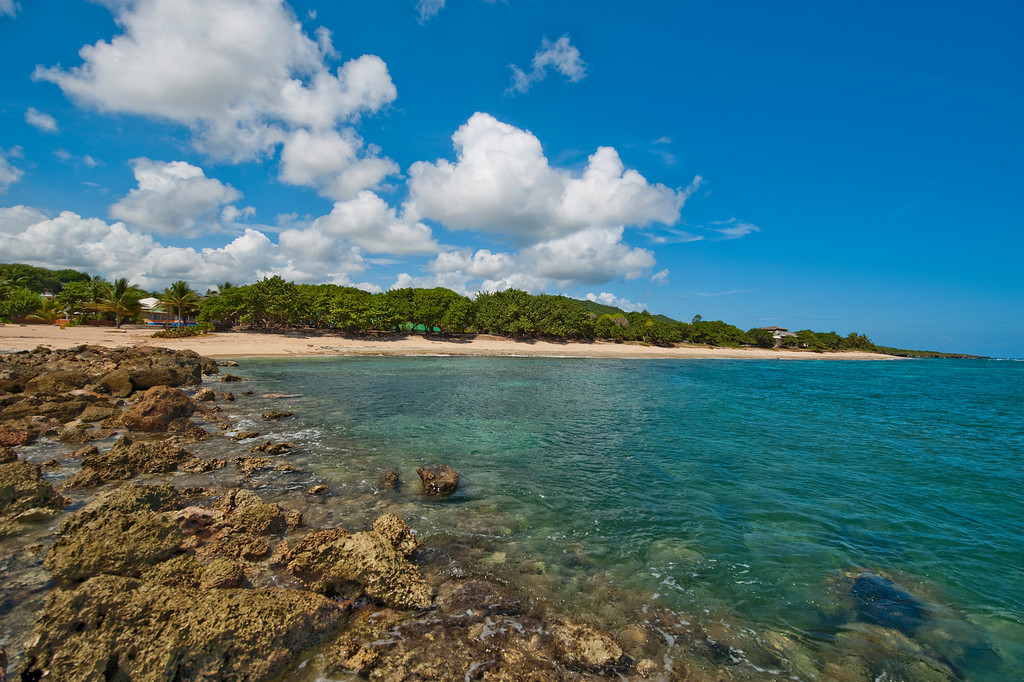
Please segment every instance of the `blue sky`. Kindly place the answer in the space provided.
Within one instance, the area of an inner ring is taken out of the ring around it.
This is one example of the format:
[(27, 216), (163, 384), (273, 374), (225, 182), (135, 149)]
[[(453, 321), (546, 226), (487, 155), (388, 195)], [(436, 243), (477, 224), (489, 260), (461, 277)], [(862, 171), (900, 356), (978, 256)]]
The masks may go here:
[(881, 344), (1024, 358), (1022, 183), (1024, 179), (1024, 7), (1021, 3), (623, 2), (528, 0), (313, 1), (243, 0), (104, 0), (100, 2), (0, 0), (0, 260), (79, 269), (156, 288), (184, 278), (201, 290), (226, 280), (241, 284), (275, 273), (296, 281), (346, 283), (377, 291), (399, 286), (446, 286), (467, 294), (509, 286), (599, 300), (687, 320), (696, 314), (746, 327), (770, 325), (865, 333)]

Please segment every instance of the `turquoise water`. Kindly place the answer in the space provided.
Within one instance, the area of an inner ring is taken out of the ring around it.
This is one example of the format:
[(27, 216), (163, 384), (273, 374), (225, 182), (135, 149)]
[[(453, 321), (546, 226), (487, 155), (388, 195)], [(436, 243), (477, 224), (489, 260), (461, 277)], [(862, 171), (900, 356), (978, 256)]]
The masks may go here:
[[(259, 380), (259, 391), (286, 393), (300, 419), (281, 425), (282, 435), (305, 445), (304, 462), (321, 477), (365, 500), (367, 513), (383, 504), (375, 474), (382, 467), (398, 467), (406, 488), (392, 499), (424, 540), (452, 538), (475, 546), (482, 564), (573, 610), (622, 626), (650, 606), (668, 609), (745, 646), (782, 654), (787, 675), (807, 678), (846, 655), (842, 648), (870, 649), (865, 624), (902, 634), (967, 680), (1024, 679), (1024, 361), (664, 361), (509, 358), (392, 358), (246, 359), (238, 373)], [(444, 461), (459, 471), (463, 481), (454, 499), (430, 503), (416, 494), (415, 466)], [(895, 594), (895, 605), (879, 613), (876, 601)], [(897, 649), (912, 647), (894, 634)]]

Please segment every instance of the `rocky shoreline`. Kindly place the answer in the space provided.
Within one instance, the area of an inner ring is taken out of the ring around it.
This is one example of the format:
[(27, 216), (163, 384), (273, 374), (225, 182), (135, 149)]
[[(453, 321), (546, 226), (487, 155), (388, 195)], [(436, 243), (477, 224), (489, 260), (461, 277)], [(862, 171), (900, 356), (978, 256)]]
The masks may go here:
[[(1, 679), (272, 680), (308, 666), (313, 651), (321, 678), (357, 673), (375, 679), (591, 679), (615, 675), (638, 680), (659, 670), (651, 659), (631, 657), (614, 637), (598, 625), (541, 609), (507, 586), (481, 576), (449, 575), (426, 562), (413, 531), (395, 514), (381, 514), (367, 530), (307, 526), (301, 511), (264, 500), (251, 489), (172, 485), (174, 471), (200, 474), (233, 465), (241, 472), (287, 467), (287, 444), (260, 443), (232, 460), (197, 456), (188, 446), (206, 439), (256, 435), (233, 433), (218, 404), (235, 399), (217, 364), (190, 351), (82, 346), (54, 352), (46, 348), (1, 357), (0, 375), (0, 547), (6, 560), (19, 552), (39, 557), (47, 578), (37, 591), (34, 629), (23, 648), (7, 640)], [(17, 450), (39, 439), (66, 442), (67, 453), (39, 465), (19, 458)], [(446, 495), (458, 485), (458, 473), (440, 465), (421, 470), (425, 494)], [(47, 471), (77, 465), (78, 471), (54, 487)], [(40, 540), (28, 546), (9, 542), (34, 533)], [(397, 483), (396, 471), (384, 471), (381, 485)], [(304, 496), (324, 495), (325, 485), (305, 490)], [(202, 387), (203, 377), (215, 378), (217, 388)]]
[[(267, 409), (268, 401), (296, 396), (259, 393), (259, 385), (220, 370), (234, 366), (181, 350), (80, 346), (0, 355), (0, 608), (0, 680), (327, 680), (360, 677), (377, 680), (745, 680), (778, 678), (873, 679), (889, 669), (923, 680), (960, 679), (956, 665), (919, 639), (939, 622), (943, 629), (960, 618), (910, 594), (890, 577), (858, 569), (825, 588), (834, 603), (826, 611), (839, 648), (815, 650), (789, 632), (749, 633), (715, 617), (699, 622), (607, 585), (598, 575), (579, 577), (579, 587), (609, 606), (610, 618), (565, 613), (558, 597), (531, 580), (529, 561), (516, 566), (522, 580), (492, 569), (501, 547), (472, 545), (464, 539), (434, 537), (424, 545), (403, 518), (394, 494), (417, 505), (455, 504), (447, 498), (460, 486), (458, 473), (442, 464), (419, 467), (417, 492), (404, 491), (398, 469), (382, 468), (369, 483), (372, 515), (365, 515), (367, 491), (335, 489), (301, 466), (294, 443), (271, 439), (248, 427), (303, 418), (289, 410)], [(362, 511), (340, 524), (330, 510), (358, 505)], [(973, 643), (970, 656), (995, 656), (983, 643)]]

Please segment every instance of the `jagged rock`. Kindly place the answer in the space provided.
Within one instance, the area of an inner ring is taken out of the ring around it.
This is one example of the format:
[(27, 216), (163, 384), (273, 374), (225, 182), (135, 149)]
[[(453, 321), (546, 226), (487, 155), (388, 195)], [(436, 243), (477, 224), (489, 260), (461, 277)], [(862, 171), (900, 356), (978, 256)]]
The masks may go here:
[(82, 466), (83, 470), (66, 484), (70, 487), (86, 487), (86, 483), (97, 478), (102, 482), (128, 479), (139, 473), (158, 473), (176, 470), (178, 463), (194, 458), (193, 454), (166, 441), (135, 441), (123, 435), (106, 453), (89, 454), (83, 457)]
[(218, 361), (218, 366), (227, 367), (236, 367), (240, 365), (236, 361), (228, 360), (224, 360), (219, 362)]
[(79, 415), (78, 419), (84, 422), (98, 422), (120, 414), (121, 410), (107, 402), (99, 402), (87, 406)]
[(63, 465), (55, 458), (51, 458), (51, 459), (44, 461), (40, 466), (47, 469), (55, 468), (59, 468)]
[(379, 475), (379, 481), (382, 489), (387, 490), (397, 490), (400, 486), (400, 481), (397, 469), (395, 468), (389, 468), (381, 471)]
[(72, 514), (64, 520), (55, 535), (55, 541), (43, 562), (58, 583), (69, 584), (102, 574), (136, 577), (149, 567), (173, 556), (184, 538), (176, 518), (166, 511), (178, 505), (179, 498), (171, 486), (147, 486), (127, 485), (100, 496), (81, 510)]
[(217, 502), (217, 509), (224, 513), (225, 522), (230, 524), (233, 528), (257, 535), (263, 535), (280, 533), (287, 529), (286, 511), (279, 505), (265, 502), (254, 493), (243, 489), (236, 489), (228, 492)]
[(228, 402), (232, 402), (236, 399), (235, 398), (234, 394), (231, 392), (224, 392), (223, 397), (224, 400)]
[(335, 530), (314, 532), (287, 555), (287, 570), (316, 592), (342, 598), (353, 598), (363, 595), (389, 606), (405, 608), (423, 608), (431, 605), (431, 590), (424, 581), (417, 567), (398, 551), (387, 537), (376, 531), (348, 534)]
[(171, 422), (178, 418), (191, 416), (196, 408), (195, 402), (179, 390), (165, 386), (156, 386), (147, 390), (140, 400), (125, 410), (121, 417), (123, 423), (130, 429), (142, 431), (166, 431)]
[(77, 389), (81, 389), (89, 383), (89, 375), (80, 370), (59, 370), (42, 373), (25, 383), (24, 393), (43, 396), (50, 396), (65, 393)]
[(134, 389), (131, 379), (131, 374), (127, 369), (119, 368), (109, 372), (102, 377), (97, 384), (98, 387), (102, 388), (113, 397), (118, 398), (124, 398), (130, 396)]
[(235, 441), (239, 441), (258, 437), (261, 435), (257, 432), (253, 431), (247, 431), (231, 436), (231, 439)]
[(548, 620), (547, 629), (563, 650), (564, 663), (590, 669), (598, 669), (616, 665), (622, 661), (623, 650), (610, 634), (594, 625), (562, 616), (556, 616)]
[[(54, 490), (51, 484), (43, 479), (39, 465), (22, 460), (16, 460), (0, 465), (0, 536), (6, 534), (4, 529), (14, 530), (8, 523), (29, 510), (39, 509), (46, 510), (45, 515), (51, 515), (65, 506), (66, 500)], [(30, 517), (20, 517), (18, 521), (28, 521)]]
[(203, 567), (193, 554), (180, 554), (172, 558), (152, 566), (142, 573), (140, 580), (147, 584), (174, 587), (181, 587), (198, 588), (202, 581)]
[(45, 672), (50, 680), (109, 679), (146, 681), (211, 679), (266, 680), (278, 677), (297, 653), (315, 645), (344, 622), (345, 612), (337, 604), (319, 595), (280, 588), (210, 590), (144, 585), (139, 580), (101, 575), (72, 590), (55, 592), (49, 597), (36, 629), (37, 638), (27, 650), (21, 679), (38, 679)]
[(246, 379), (235, 375), (229, 374), (224, 374), (221, 379), (222, 381), (227, 382), (238, 382), (247, 381)]
[(8, 421), (27, 417), (34, 418), (44, 417), (51, 418), (64, 423), (69, 422), (78, 417), (90, 404), (85, 400), (70, 396), (49, 396), (45, 397), (32, 396), (6, 407), (0, 414), (0, 419)]
[(210, 433), (186, 417), (180, 417), (170, 422), (167, 429), (167, 434), (176, 436), (176, 440), (181, 442), (192, 443), (208, 440), (212, 437)]
[(200, 384), (202, 373), (219, 373), (215, 363), (189, 350), (172, 351), (154, 347), (140, 347), (115, 354), (119, 367), (129, 372), (132, 386), (136, 390), (145, 390), (158, 386), (167, 386), (171, 387)]
[(405, 557), (409, 558), (418, 547), (418, 543), (410, 527), (402, 520), (393, 514), (380, 515), (373, 523), (373, 530), (381, 534)]
[(318, 496), (323, 495), (327, 493), (329, 489), (327, 485), (321, 484), (310, 487), (306, 492), (311, 495)]
[(100, 450), (94, 445), (88, 445), (73, 451), (65, 456), (68, 459), (75, 459), (82, 458), (89, 455), (98, 455)]
[(4, 427), (0, 427), (0, 446), (5, 447), (20, 446), (28, 444), (35, 441), (38, 436), (38, 432), (27, 429), (15, 429)]
[(6, 463), (15, 461), (18, 457), (12, 447), (6, 446), (0, 446), (0, 464), (4, 464)]
[(284, 418), (293, 416), (294, 413), (290, 411), (267, 411), (262, 414), (263, 419), (268, 420), (276, 420)]
[(245, 581), (245, 575), (242, 565), (225, 557), (217, 557), (208, 564), (202, 567), (200, 579), (200, 587), (204, 589), (227, 589), (241, 587)]
[(445, 465), (438, 464), (418, 468), (416, 470), (421, 480), (424, 494), (435, 496), (449, 496), (458, 488), (459, 478), (457, 471)]
[(251, 475), (261, 470), (292, 471), (296, 471), (295, 467), (285, 462), (278, 462), (265, 457), (236, 457), (232, 461), (244, 475)]
[(179, 464), (176, 469), (190, 473), (203, 473), (220, 469), (227, 465), (227, 461), (219, 458), (203, 459), (198, 457), (194, 457)]
[(115, 433), (114, 429), (104, 428), (96, 428), (88, 424), (78, 423), (72, 422), (72, 424), (65, 428), (58, 437), (61, 442), (72, 444), (81, 444), (93, 441), (106, 439)]
[(214, 401), (216, 397), (214, 391), (208, 388), (203, 388), (195, 393), (194, 400), (201, 402), (210, 402)]
[(249, 452), (264, 452), (271, 455), (277, 455), (282, 453), (295, 447), (294, 444), (286, 442), (274, 443), (268, 440), (256, 446), (250, 447)]

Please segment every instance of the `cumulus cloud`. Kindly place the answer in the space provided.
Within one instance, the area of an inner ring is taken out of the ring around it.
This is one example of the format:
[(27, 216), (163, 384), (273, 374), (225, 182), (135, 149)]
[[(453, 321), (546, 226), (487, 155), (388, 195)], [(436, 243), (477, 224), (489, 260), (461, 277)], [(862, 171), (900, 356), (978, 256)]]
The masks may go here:
[[(121, 222), (111, 223), (66, 211), (52, 218), (29, 206), (0, 207), (0, 251), (13, 261), (58, 268), (73, 267), (110, 278), (123, 277), (147, 289), (160, 288), (177, 279), (185, 279), (198, 289), (208, 288), (220, 281), (254, 281), (262, 277), (277, 275), (300, 282), (329, 282), (352, 285), (350, 275), (362, 272), (365, 268), (359, 249), (334, 240), (316, 244), (293, 233), (275, 243), (263, 232), (249, 228), (222, 247), (197, 249), (163, 246), (150, 235), (135, 231)], [(318, 258), (311, 258), (310, 248), (315, 250)]]
[(543, 38), (541, 48), (534, 56), (532, 62), (532, 69), (528, 72), (515, 65), (510, 65), (512, 72), (512, 82), (505, 94), (521, 94), (525, 93), (536, 83), (545, 79), (550, 68), (564, 75), (570, 82), (578, 82), (586, 76), (586, 67), (577, 48), (570, 43), (569, 35), (564, 35), (555, 42), (551, 42), (547, 38)]
[(378, 187), (385, 177), (399, 172), (399, 167), (390, 159), (377, 156), (373, 148), (368, 155), (362, 152), (363, 142), (351, 129), (341, 132), (333, 130), (315, 132), (301, 129), (292, 133), (285, 139), (281, 154), (280, 179), (288, 184), (315, 187), (325, 196), (338, 200), (353, 199), (364, 189)]
[(627, 312), (633, 312), (646, 309), (648, 307), (643, 303), (634, 303), (626, 299), (618, 297), (612, 293), (608, 292), (603, 292), (599, 294), (590, 293), (586, 294), (587, 300), (611, 306), (617, 307)]
[(669, 269), (664, 269), (651, 276), (650, 280), (652, 284), (663, 285), (668, 284), (669, 280), (668, 278), (670, 273)]
[(418, 0), (416, 7), (418, 14), (418, 20), (420, 24), (424, 24), (439, 13), (445, 7), (445, 0)]
[(20, 148), (16, 147), (6, 152), (0, 147), (0, 193), (6, 192), (9, 187), (20, 180), (23, 176), (24, 172), (12, 164), (7, 157), (14, 157), (19, 158), (21, 155)]
[(83, 64), (69, 69), (36, 67), (35, 78), (56, 83), (68, 96), (102, 111), (123, 112), (172, 120), (191, 127), (196, 147), (208, 154), (237, 161), (265, 155), (294, 131), (304, 127), (317, 132), (381, 109), (397, 97), (385, 63), (377, 56), (365, 55), (347, 62), (332, 73), (324, 59), (334, 54), (328, 31), (318, 31), (315, 40), (308, 37), (283, 0), (226, 0), (212, 4), (204, 0), (125, 0), (107, 3), (123, 33), (80, 49)]
[(58, 125), (56, 119), (50, 115), (30, 107), (26, 110), (25, 121), (42, 132), (53, 133), (58, 131)]
[[(177, 235), (191, 237), (219, 231), (218, 217), (224, 208), (243, 197), (239, 191), (215, 179), (206, 177), (203, 169), (182, 161), (166, 163), (138, 157), (132, 161), (138, 187), (109, 208), (110, 216), (147, 231), (165, 235)], [(228, 211), (233, 220), (242, 214), (242, 210)]]
[(581, 175), (551, 167), (536, 136), (478, 111), (452, 135), (457, 161), (415, 162), (409, 170), (410, 207), (423, 217), (438, 220), (454, 230), (479, 230), (502, 235), (523, 246), (568, 236), (578, 230), (677, 222), (687, 193), (647, 182), (637, 171), (625, 169), (615, 149), (601, 146), (590, 158)]
[(435, 253), (439, 250), (430, 228), (421, 222), (398, 219), (395, 210), (373, 192), (364, 189), (354, 200), (335, 203), (331, 213), (315, 220), (312, 229), (327, 237), (340, 238), (370, 253), (387, 253), (400, 255), (430, 253)]

